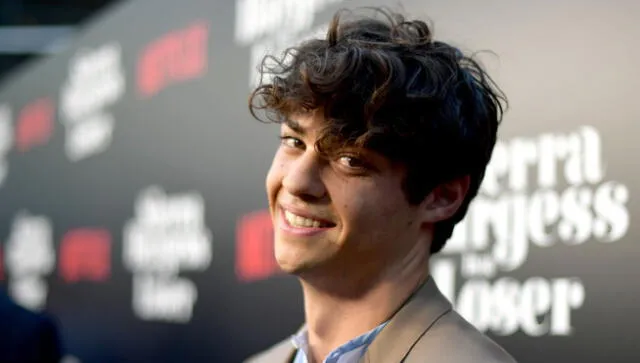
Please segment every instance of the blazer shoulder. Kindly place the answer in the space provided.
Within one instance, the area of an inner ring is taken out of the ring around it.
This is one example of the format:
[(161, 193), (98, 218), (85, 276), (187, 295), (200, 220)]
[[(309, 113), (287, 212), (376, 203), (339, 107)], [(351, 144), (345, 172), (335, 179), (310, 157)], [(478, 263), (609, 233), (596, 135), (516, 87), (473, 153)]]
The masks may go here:
[(244, 361), (244, 363), (288, 363), (292, 360), (295, 350), (290, 340), (286, 339), (264, 351), (251, 356)]
[(418, 340), (407, 356), (406, 363), (423, 363), (435, 360), (442, 363), (517, 363), (515, 359), (503, 348), (490, 338), (478, 330), (454, 310), (450, 310), (436, 321)]

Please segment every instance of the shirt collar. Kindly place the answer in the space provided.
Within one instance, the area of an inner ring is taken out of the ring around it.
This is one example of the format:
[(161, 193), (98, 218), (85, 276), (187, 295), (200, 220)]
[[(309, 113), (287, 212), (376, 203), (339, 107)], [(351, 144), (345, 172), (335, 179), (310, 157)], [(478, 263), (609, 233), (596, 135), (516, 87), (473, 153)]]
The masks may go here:
[[(358, 350), (363, 352), (385, 326), (388, 322), (388, 321), (379, 325), (373, 329), (349, 341), (330, 352), (325, 361), (326, 362), (337, 362), (340, 357), (344, 355), (347, 355), (352, 352)], [(307, 357), (309, 349), (308, 334), (306, 324), (294, 335), (292, 336), (291, 341), (293, 345), (296, 349), (302, 351)]]

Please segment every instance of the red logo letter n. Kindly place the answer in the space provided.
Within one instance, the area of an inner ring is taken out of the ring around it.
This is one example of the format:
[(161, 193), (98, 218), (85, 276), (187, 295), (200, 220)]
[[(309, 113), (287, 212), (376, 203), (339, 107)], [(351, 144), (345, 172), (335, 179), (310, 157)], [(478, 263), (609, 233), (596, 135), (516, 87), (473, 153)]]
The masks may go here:
[(236, 276), (242, 281), (246, 282), (260, 280), (268, 278), (279, 270), (274, 256), (273, 245), (273, 227), (270, 215), (268, 211), (259, 211), (244, 216), (240, 220), (237, 226), (236, 257)]
[(61, 242), (60, 261), (60, 273), (63, 279), (67, 282), (77, 282), (81, 280), (86, 280), (100, 282), (107, 280), (111, 272), (111, 237), (109, 231), (105, 229), (75, 229), (66, 233)]

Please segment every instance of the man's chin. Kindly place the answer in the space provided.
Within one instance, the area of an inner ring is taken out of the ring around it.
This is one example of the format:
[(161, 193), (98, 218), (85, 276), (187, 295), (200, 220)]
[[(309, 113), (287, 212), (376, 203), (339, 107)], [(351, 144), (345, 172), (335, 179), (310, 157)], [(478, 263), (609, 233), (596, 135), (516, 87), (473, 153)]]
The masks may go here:
[(277, 259), (278, 266), (283, 273), (293, 275), (298, 275), (303, 273), (310, 268), (305, 264), (301, 263), (297, 261), (284, 261)]
[(287, 258), (279, 256), (276, 256), (276, 260), (278, 265), (280, 269), (283, 273), (300, 277), (301, 276), (310, 273), (319, 269), (322, 264), (317, 261), (300, 260), (299, 258), (295, 259)]
[(277, 264), (283, 273), (294, 275), (298, 275), (308, 273), (312, 273), (321, 270), (328, 265), (333, 258), (333, 254), (327, 254), (326, 251), (320, 251), (316, 248), (310, 248), (303, 244), (286, 240), (276, 240), (274, 248), (274, 253)]

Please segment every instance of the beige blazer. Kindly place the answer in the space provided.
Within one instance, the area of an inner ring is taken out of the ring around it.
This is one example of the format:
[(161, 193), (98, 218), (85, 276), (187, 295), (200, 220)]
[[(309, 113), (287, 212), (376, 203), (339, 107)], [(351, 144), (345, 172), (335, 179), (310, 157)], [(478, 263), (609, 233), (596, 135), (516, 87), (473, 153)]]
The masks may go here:
[[(391, 319), (371, 344), (359, 363), (515, 363), (515, 359), (493, 341), (476, 329), (453, 310), (450, 302), (440, 292), (434, 281), (430, 278)], [(267, 350), (248, 359), (244, 363), (292, 363), (296, 352), (288, 338)]]

